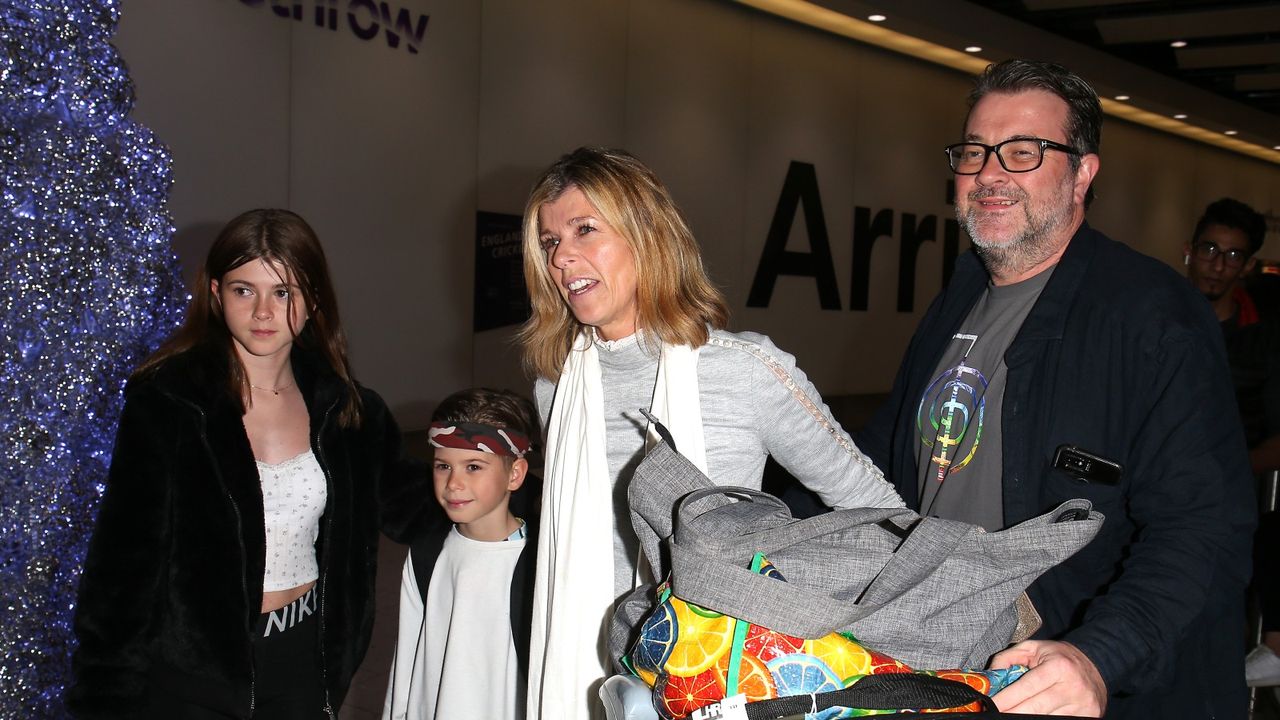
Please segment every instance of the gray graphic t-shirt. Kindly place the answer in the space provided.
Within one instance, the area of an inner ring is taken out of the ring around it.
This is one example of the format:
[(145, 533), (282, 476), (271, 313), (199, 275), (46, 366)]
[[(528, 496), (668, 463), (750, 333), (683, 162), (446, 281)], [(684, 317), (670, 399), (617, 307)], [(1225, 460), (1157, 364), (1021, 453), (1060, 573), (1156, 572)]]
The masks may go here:
[(922, 514), (973, 523), (989, 530), (1003, 529), (1001, 411), (1007, 371), (1004, 355), (1053, 272), (1052, 267), (1033, 277), (1012, 285), (988, 287), (945, 349), (932, 380), (920, 400), (916, 416), (921, 510)]

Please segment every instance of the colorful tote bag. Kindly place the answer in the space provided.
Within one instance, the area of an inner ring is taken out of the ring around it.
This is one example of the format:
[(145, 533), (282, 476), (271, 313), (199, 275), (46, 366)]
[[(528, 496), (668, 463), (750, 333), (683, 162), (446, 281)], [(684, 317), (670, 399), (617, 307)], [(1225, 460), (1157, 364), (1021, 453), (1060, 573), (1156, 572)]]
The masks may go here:
[[(639, 637), (623, 664), (654, 690), (654, 707), (664, 720), (678, 720), (721, 700), (741, 693), (750, 708), (776, 698), (811, 696), (808, 717), (825, 720), (897, 713), (905, 710), (927, 712), (978, 712), (993, 708), (980, 700), (996, 693), (1025, 672), (1024, 667), (979, 671), (947, 670), (914, 670), (903, 663), (865, 646), (848, 632), (834, 632), (811, 640), (768, 629), (685, 601), (671, 593), (669, 582), (658, 588), (657, 606), (641, 626)], [(894, 695), (887, 701), (867, 700), (864, 693), (862, 703), (878, 703), (876, 707), (849, 706), (842, 703), (859, 702), (858, 696), (837, 693), (875, 675), (914, 674), (960, 683), (972, 690), (967, 693), (914, 681), (914, 694)], [(786, 582), (777, 568), (757, 553), (751, 570), (776, 581)], [(822, 696), (830, 697), (830, 703), (818, 703)], [(925, 703), (916, 707), (903, 703)]]

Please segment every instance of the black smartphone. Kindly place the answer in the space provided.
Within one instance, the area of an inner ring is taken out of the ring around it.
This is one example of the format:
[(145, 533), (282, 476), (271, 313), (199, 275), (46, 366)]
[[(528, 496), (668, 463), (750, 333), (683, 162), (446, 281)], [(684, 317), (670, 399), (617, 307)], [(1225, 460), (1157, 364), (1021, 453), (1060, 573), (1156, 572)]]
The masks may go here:
[(1122, 476), (1123, 469), (1120, 463), (1070, 444), (1063, 444), (1056, 449), (1053, 466), (1084, 482), (1111, 485), (1118, 485)]

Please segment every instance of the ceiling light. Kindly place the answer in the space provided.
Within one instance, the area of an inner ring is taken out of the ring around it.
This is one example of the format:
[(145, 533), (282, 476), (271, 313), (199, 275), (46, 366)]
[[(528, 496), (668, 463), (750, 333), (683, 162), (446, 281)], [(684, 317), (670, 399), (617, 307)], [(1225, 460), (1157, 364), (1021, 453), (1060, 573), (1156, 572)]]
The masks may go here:
[(1184, 40), (1177, 40), (1170, 43), (1170, 46), (1174, 48), (1182, 48), (1187, 46), (1189, 44)]
[(1130, 97), (1129, 95), (1122, 95), (1124, 94), (1115, 96), (1116, 101), (1127, 101), (1131, 98)]
[(1224, 131), (1225, 136), (1226, 135), (1233, 136), (1238, 134), (1238, 131), (1234, 130), (1228, 130)]
[(887, 20), (887, 16), (880, 14), (874, 14), (867, 16), (869, 21), (878, 23)]
[(982, 51), (982, 47), (974, 45), (964, 47), (964, 51), (970, 53), (977, 53)]
[(1174, 119), (1183, 120), (1188, 118), (1187, 114), (1183, 113), (1179, 113), (1174, 115), (1173, 116)]

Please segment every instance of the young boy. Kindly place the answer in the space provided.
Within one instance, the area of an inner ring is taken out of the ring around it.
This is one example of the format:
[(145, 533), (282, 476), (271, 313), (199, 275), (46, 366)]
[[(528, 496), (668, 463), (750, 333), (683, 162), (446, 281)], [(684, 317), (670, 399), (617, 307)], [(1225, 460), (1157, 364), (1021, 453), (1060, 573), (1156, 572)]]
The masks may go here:
[(446, 398), (434, 412), (429, 433), (434, 452), (433, 468), (436, 499), (444, 511), (415, 534), (402, 576), (398, 638), (383, 715), (383, 719), (440, 720), (481, 717), (514, 720), (524, 717), (533, 576), (536, 556), (536, 511), (526, 512), (533, 522), (522, 521), (510, 511), (511, 494), (524, 484), (529, 468), (528, 454), (539, 436), (537, 413), (527, 400), (511, 392), (478, 388), (461, 391)]

